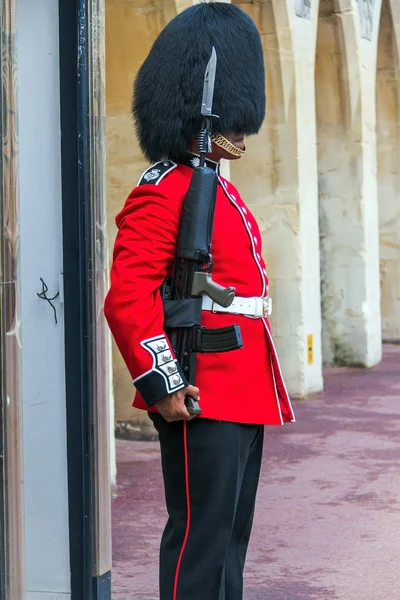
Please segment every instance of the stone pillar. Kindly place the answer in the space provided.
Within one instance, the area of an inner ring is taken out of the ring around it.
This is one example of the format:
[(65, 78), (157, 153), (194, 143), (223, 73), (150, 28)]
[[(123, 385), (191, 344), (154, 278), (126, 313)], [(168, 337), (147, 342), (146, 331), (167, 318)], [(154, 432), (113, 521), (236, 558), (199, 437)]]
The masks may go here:
[(361, 106), (362, 124), (362, 146), (363, 154), (362, 189), (364, 221), (364, 238), (363, 245), (365, 249), (365, 284), (366, 292), (365, 297), (367, 309), (361, 308), (365, 316), (366, 345), (363, 355), (363, 364), (368, 367), (373, 366), (382, 360), (382, 340), (380, 279), (379, 266), (379, 227), (376, 134), (376, 75), (377, 53), (381, 0), (365, 0), (370, 7), (368, 14), (371, 22), (370, 29), (366, 29), (370, 36), (365, 35), (361, 25), (360, 38), (361, 84), (362, 102)]
[[(334, 11), (330, 2), (320, 3), (316, 58), (316, 106), (318, 130), (318, 155), (320, 218), (323, 333), (323, 355), (326, 364), (371, 366), (379, 362), (381, 355), (379, 272), (375, 139), (375, 30), (363, 13), (358, 19), (356, 0), (341, 0)], [(364, 24), (364, 29), (360, 29), (360, 22)]]
[(378, 46), (376, 103), (377, 115), (377, 163), (380, 233), (381, 298), (382, 332), (384, 340), (400, 340), (400, 150), (399, 127), (399, 72), (397, 43), (390, 4), (389, 0), (383, 0), (382, 4)]
[(232, 180), (238, 187), (244, 199), (256, 216), (263, 236), (264, 256), (267, 266), (274, 306), (271, 322), (288, 389), (292, 395), (301, 397), (322, 389), (319, 258), (316, 139), (314, 108), (314, 66), (316, 19), (306, 2), (301, 7), (298, 1), (295, 12), (293, 0), (268, 0), (258, 3), (234, 0), (236, 4), (246, 11), (256, 23), (262, 36), (265, 54), (267, 98), (267, 116), (260, 134), (247, 142), (248, 152), (244, 158), (232, 164)]
[[(296, 125), (297, 144), (298, 200), (300, 209), (299, 230), (301, 275), (301, 321), (303, 325), (302, 335), (299, 339), (300, 356), (302, 360), (300, 364), (304, 374), (304, 392), (313, 392), (321, 390), (323, 386), (322, 373), (321, 323), (320, 265), (319, 242), (317, 166), (315, 108), (315, 81), (314, 77), (318, 6), (316, 1), (302, 0), (303, 10), (298, 12), (294, 18), (294, 26), (295, 36), (294, 45), (295, 63)], [(310, 335), (313, 341), (313, 359), (310, 358)], [(290, 310), (296, 310), (293, 305)]]

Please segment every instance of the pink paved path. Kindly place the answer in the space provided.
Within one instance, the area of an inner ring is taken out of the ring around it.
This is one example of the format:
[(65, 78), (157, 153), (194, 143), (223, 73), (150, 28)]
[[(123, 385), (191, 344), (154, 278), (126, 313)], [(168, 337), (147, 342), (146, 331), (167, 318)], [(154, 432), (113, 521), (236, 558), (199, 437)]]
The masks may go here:
[[(246, 572), (245, 600), (400, 600), (400, 346), (385, 346), (384, 362), (372, 370), (332, 369), (325, 373), (325, 393), (295, 404), (298, 424), (266, 429), (264, 460), (254, 528), (249, 550)], [(118, 441), (118, 495), (113, 504), (113, 543), (114, 549), (113, 600), (157, 600), (157, 562), (158, 544), (165, 518), (159, 456), (156, 443)]]

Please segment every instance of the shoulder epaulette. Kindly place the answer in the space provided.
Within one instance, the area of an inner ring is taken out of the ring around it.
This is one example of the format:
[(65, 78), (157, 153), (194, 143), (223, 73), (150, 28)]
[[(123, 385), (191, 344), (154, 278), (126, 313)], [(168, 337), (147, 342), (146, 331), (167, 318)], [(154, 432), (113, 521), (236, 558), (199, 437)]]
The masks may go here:
[(137, 185), (152, 184), (158, 185), (165, 176), (178, 166), (172, 161), (160, 161), (150, 166), (141, 176)]

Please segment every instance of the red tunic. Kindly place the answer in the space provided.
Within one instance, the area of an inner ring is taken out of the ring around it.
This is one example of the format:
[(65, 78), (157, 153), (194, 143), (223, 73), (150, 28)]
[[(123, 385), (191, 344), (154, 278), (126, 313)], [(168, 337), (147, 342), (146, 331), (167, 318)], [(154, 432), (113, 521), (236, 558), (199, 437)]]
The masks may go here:
[[(142, 176), (140, 185), (131, 192), (122, 211), (116, 217), (118, 232), (115, 244), (111, 274), (111, 287), (105, 302), (105, 313), (116, 342), (134, 381), (146, 397), (137, 392), (133, 404), (136, 408), (157, 411), (152, 402), (185, 385), (174, 367), (174, 357), (163, 328), (164, 315), (160, 287), (167, 275), (171, 273), (183, 199), (189, 186), (192, 170), (189, 166), (169, 162), (164, 164), (164, 172), (160, 173), (157, 163)], [(201, 417), (236, 422), (274, 425), (294, 421), (294, 415), (283, 379), (267, 319), (207, 311), (202, 312), (202, 325), (215, 328), (236, 324), (240, 325), (243, 340), (243, 349), (224, 353), (198, 354), (196, 384), (200, 388)], [(255, 219), (231, 183), (219, 176), (212, 244), (214, 264), (212, 275), (214, 281), (224, 286), (235, 286), (237, 296), (249, 297), (266, 295), (268, 288), (267, 274), (262, 255), (261, 235)], [(156, 396), (151, 402), (152, 390), (157, 388)], [(156, 378), (157, 387), (151, 386)]]

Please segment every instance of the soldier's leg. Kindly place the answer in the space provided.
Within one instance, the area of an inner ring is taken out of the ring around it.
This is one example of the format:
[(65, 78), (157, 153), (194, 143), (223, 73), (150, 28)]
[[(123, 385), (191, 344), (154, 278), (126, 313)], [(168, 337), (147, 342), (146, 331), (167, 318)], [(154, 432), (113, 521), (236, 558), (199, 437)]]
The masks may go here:
[(163, 535), (160, 551), (160, 600), (226, 600), (220, 588), (224, 585), (224, 573), (225, 559), (233, 530), (239, 496), (252, 442), (258, 430), (257, 426), (196, 419), (188, 423), (167, 423), (158, 415), (152, 415), (153, 421), (159, 433), (161, 447), (164, 482), (169, 519)]
[(224, 600), (241, 600), (243, 593), (243, 572), (245, 561), (253, 520), (256, 494), (259, 480), (259, 476), (262, 457), (264, 426), (259, 426), (258, 430), (250, 449), (247, 463), (242, 482), (237, 508), (234, 524), (226, 557), (225, 566), (225, 595)]

